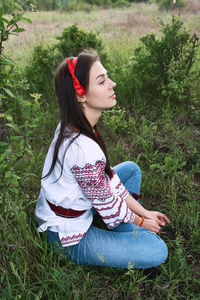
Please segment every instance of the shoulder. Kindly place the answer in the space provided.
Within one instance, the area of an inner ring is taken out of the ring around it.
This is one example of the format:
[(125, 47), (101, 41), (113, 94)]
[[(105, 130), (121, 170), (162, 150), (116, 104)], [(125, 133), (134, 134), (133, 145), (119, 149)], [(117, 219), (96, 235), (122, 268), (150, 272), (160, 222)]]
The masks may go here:
[[(72, 133), (69, 128), (66, 127), (65, 129), (66, 133), (67, 133), (71, 132), (69, 138), (64, 139), (63, 144), (64, 148), (68, 145), (70, 145), (70, 148), (76, 148), (79, 147), (83, 151), (90, 149), (94, 149), (98, 151), (102, 151), (98, 144), (95, 141), (83, 134), (76, 133), (74, 132)], [(61, 123), (59, 123), (55, 131), (54, 140), (56, 140), (58, 136), (60, 131)], [(72, 149), (74, 150), (76, 149)]]
[(102, 151), (100, 147), (95, 141), (83, 134), (80, 134), (77, 139), (77, 143), (80, 148), (84, 151), (93, 150), (102, 152), (100, 151)]
[(102, 150), (98, 144), (95, 141), (88, 137), (83, 134), (81, 134), (77, 136), (77, 137), (68, 148), (66, 158), (71, 167), (75, 165), (83, 166), (87, 164), (95, 164), (97, 160), (98, 161), (102, 161), (105, 162), (106, 160), (105, 156)]

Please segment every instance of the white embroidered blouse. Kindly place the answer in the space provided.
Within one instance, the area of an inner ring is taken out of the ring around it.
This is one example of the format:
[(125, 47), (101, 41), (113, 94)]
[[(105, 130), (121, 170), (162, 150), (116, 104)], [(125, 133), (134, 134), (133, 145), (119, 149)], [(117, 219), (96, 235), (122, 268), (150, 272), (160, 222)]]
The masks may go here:
[[(64, 158), (63, 173), (59, 180), (55, 182), (59, 177), (61, 169), (57, 162), (49, 177), (41, 180), (41, 189), (35, 211), (35, 215), (39, 225), (38, 229), (40, 232), (48, 229), (55, 232), (58, 232), (61, 244), (65, 247), (77, 244), (87, 232), (93, 220), (92, 206), (93, 206), (109, 229), (116, 227), (121, 223), (131, 223), (134, 219), (134, 215), (126, 204), (125, 199), (128, 193), (115, 172), (111, 180), (105, 172), (106, 159), (104, 153), (96, 142), (81, 133), (77, 138), (69, 147)], [(53, 204), (68, 209), (79, 210), (86, 210), (81, 216), (74, 218), (64, 218), (55, 214), (47, 202), (46, 199)], [(55, 143), (58, 136), (60, 123), (56, 130), (54, 138), (49, 148), (44, 165), (42, 176), (46, 175), (50, 168), (52, 160)], [(66, 139), (60, 147), (58, 157), (61, 162), (66, 148), (70, 140)], [(77, 134), (74, 133), (72, 137)]]

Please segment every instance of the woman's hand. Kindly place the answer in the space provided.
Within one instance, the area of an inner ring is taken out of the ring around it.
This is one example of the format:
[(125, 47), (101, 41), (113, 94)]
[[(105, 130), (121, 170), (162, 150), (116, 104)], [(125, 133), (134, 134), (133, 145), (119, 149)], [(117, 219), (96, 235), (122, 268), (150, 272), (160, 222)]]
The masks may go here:
[(161, 228), (157, 222), (155, 220), (151, 219), (144, 219), (144, 221), (142, 227), (143, 227), (153, 232), (153, 233), (157, 233), (159, 232)]
[[(161, 228), (159, 224), (156, 220), (157, 219), (152, 218), (148, 218), (144, 217), (144, 222), (143, 219), (141, 217), (135, 214), (134, 222), (133, 223), (137, 225), (147, 229), (153, 232), (153, 233), (157, 233), (159, 232)], [(154, 215), (153, 213), (152, 217)]]
[[(125, 199), (126, 203), (131, 211), (138, 216), (144, 216), (145, 219), (150, 219), (156, 221), (159, 226), (163, 226), (167, 223), (170, 223), (170, 220), (163, 214), (157, 211), (150, 211), (146, 209), (132, 197), (129, 194)], [(136, 220), (135, 224), (138, 225), (139, 225)]]
[(169, 225), (170, 221), (167, 217), (167, 216), (162, 213), (161, 213), (157, 211), (146, 211), (145, 217), (146, 219), (150, 219), (156, 221), (158, 225), (163, 226), (166, 224), (166, 221)]

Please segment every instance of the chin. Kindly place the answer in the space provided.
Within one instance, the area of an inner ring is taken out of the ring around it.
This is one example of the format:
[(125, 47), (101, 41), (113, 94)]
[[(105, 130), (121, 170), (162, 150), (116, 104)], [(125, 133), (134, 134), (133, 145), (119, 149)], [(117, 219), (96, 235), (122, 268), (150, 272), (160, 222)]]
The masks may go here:
[(103, 110), (108, 109), (110, 109), (114, 107), (117, 103), (115, 99), (114, 99), (112, 103), (109, 103), (109, 105), (107, 104), (108, 105), (104, 107)]
[(110, 108), (114, 107), (117, 103), (116, 100), (114, 100)]

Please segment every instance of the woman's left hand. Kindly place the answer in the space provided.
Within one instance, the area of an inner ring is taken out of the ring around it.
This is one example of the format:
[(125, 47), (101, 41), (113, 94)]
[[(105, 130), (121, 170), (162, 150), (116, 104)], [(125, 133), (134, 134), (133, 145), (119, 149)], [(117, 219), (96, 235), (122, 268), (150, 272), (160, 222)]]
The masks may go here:
[(145, 216), (144, 217), (148, 219), (154, 219), (160, 226), (164, 226), (166, 223), (166, 221), (169, 225), (170, 221), (167, 217), (167, 216), (162, 213), (161, 213), (157, 211), (147, 211)]

